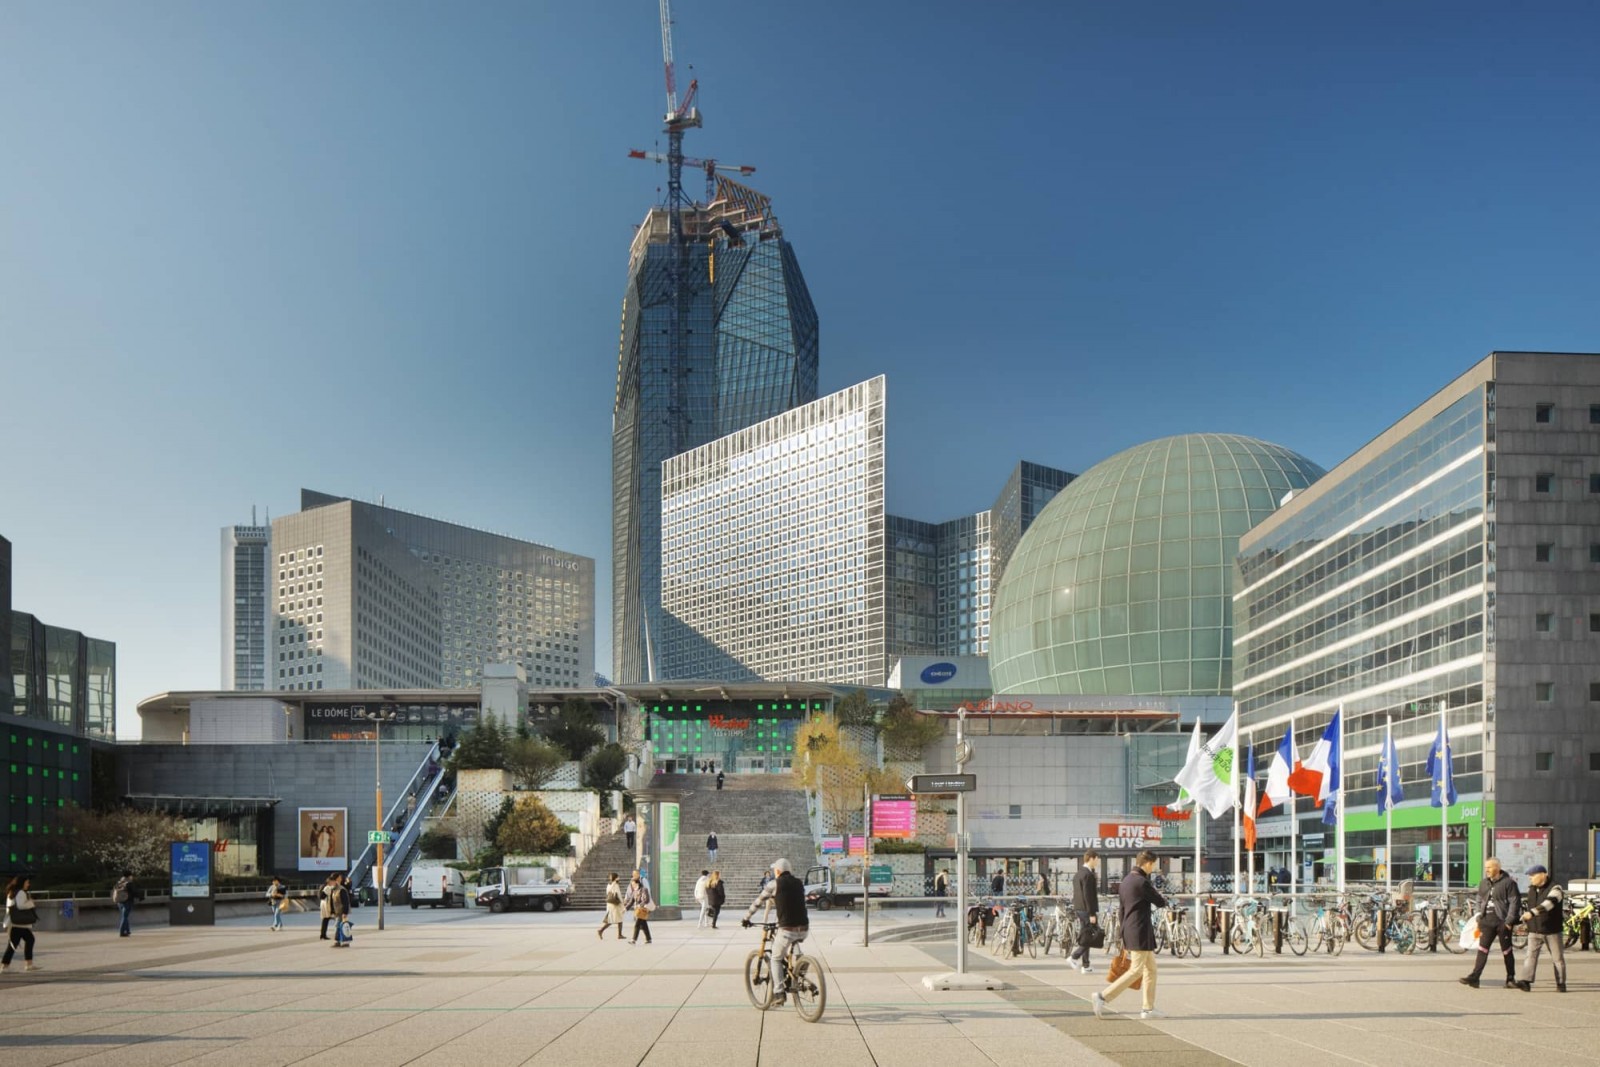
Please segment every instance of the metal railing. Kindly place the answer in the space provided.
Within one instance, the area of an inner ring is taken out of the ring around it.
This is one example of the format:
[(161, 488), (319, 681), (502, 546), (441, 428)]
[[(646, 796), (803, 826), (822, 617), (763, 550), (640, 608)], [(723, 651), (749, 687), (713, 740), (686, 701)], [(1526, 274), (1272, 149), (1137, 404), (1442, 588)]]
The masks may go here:
[[(397, 819), (404, 818), (402, 827), (388, 847), (383, 868), (383, 886), (392, 888), (391, 875), (416, 844), (432, 803), (432, 798), (445, 773), (440, 756), (439, 744), (435, 742), (401, 791), (400, 798), (384, 815), (382, 826), (386, 829), (395, 824)], [(351, 867), (351, 882), (358, 890), (378, 884), (373, 877), (376, 854), (376, 847), (369, 843), (356, 858)], [(418, 799), (413, 810), (407, 815), (406, 804), (414, 791)]]

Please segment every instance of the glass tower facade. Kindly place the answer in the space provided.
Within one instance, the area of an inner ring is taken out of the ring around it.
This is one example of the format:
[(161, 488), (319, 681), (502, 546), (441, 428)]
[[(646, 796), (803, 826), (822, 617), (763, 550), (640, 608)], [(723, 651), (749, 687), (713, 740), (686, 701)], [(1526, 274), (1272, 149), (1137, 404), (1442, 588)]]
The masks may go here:
[(12, 694), (9, 710), (18, 717), (45, 722), (78, 736), (112, 740), (115, 736), (116, 645), (112, 642), (87, 637), (81, 633), (48, 625), (28, 613), (11, 612), (10, 678)]
[(634, 238), (624, 299), (613, 422), (613, 674), (619, 683), (665, 678), (657, 646), (664, 638), (661, 602), (661, 463), (672, 457), (816, 399), (818, 357), (818, 318), (793, 250), (783, 236), (765, 196), (721, 178), (714, 201), (685, 214), (687, 292), (681, 304), (686, 317), (675, 356), (672, 336), (675, 312), (670, 283), (671, 252), (666, 211), (653, 208)]
[(1006, 566), (1021, 539), (1049, 502), (1077, 476), (1073, 473), (1022, 460), (1012, 472), (990, 510), (991, 540), (991, 588), (998, 588)]
[(663, 669), (673, 678), (800, 680), (879, 686), (886, 676), (885, 519), (883, 508), (885, 381), (879, 376), (672, 458), (663, 465), (662, 517), (664, 638), (660, 652)]
[(229, 690), (260, 691), (268, 688), (268, 634), (271, 616), (267, 584), (272, 528), (253, 524), (226, 526), (221, 531), (221, 687)]

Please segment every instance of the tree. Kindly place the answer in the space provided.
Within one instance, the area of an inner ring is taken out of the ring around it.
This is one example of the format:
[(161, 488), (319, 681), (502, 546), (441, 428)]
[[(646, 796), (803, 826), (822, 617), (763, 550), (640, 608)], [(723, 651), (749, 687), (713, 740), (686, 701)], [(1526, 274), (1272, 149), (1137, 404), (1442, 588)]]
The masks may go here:
[(890, 702), (883, 716), (881, 727), (881, 736), (885, 747), (912, 758), (920, 756), (926, 747), (946, 735), (946, 729), (943, 720), (936, 716), (924, 715), (917, 711), (903, 695), (897, 694)]
[(518, 799), (500, 823), (494, 839), (503, 854), (540, 855), (566, 852), (570, 846), (570, 834), (552, 811), (537, 797), (525, 796)]
[(498, 769), (504, 766), (505, 752), (507, 738), (506, 731), (494, 716), (485, 716), (480, 722), (462, 736), (451, 758), (452, 770)]
[(597, 723), (594, 712), (589, 702), (577, 696), (568, 696), (556, 715), (543, 726), (544, 738), (566, 752), (569, 759), (582, 761), (593, 749), (605, 742), (605, 732)]
[(621, 787), (621, 780), (628, 763), (628, 753), (619, 744), (611, 743), (598, 747), (584, 759), (581, 779), (583, 786), (600, 791), (602, 808), (609, 808), (611, 792)]
[(833, 715), (839, 725), (843, 727), (861, 726), (876, 727), (876, 711), (866, 693), (860, 689), (856, 689), (837, 701), (834, 706)]
[(510, 773), (515, 783), (525, 788), (535, 790), (543, 788), (554, 776), (567, 758), (566, 753), (554, 744), (538, 738), (512, 738), (505, 744), (503, 768)]
[(431, 829), (421, 834), (418, 843), (423, 858), (432, 859), (455, 860), (458, 856), (456, 835), (437, 829)]
[(69, 847), (79, 860), (97, 867), (107, 875), (130, 871), (137, 875), (154, 876), (168, 873), (170, 866), (170, 842), (191, 839), (190, 827), (182, 821), (164, 814), (128, 808), (115, 808), (100, 813), (72, 806), (63, 810), (61, 830), (69, 839)]
[(499, 831), (509, 817), (515, 805), (513, 798), (506, 796), (496, 814), (480, 826), (459, 828), (458, 834), (471, 850), (473, 865), (478, 868), (496, 866), (502, 862), (504, 853), (497, 843)]

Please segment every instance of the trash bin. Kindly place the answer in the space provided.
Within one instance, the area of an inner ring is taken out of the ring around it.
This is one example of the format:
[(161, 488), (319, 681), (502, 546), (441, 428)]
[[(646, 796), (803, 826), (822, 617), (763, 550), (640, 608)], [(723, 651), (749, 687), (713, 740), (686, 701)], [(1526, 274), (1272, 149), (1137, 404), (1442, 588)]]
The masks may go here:
[(375, 887), (369, 885), (361, 888), (359, 896), (362, 903), (368, 905), (376, 905), (377, 901), (377, 892)]
[(60, 902), (60, 915), (63, 920), (71, 920), (75, 918), (76, 912), (75, 900), (70, 899), (65, 899)]

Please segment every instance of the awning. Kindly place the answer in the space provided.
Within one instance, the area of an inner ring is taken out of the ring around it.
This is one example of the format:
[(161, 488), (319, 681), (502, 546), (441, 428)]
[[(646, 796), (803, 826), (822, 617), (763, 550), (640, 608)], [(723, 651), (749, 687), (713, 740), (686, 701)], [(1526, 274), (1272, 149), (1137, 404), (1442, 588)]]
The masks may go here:
[(129, 804), (140, 809), (173, 814), (196, 816), (228, 816), (258, 813), (272, 808), (282, 801), (279, 797), (229, 797), (147, 794), (131, 794), (122, 797)]

